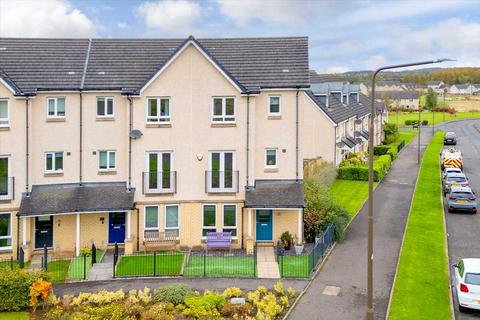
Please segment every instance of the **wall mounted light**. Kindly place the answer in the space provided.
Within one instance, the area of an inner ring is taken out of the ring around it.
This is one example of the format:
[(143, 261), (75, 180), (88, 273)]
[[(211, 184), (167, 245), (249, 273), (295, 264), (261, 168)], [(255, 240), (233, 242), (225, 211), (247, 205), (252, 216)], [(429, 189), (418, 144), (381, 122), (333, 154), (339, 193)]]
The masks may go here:
[(198, 161), (202, 161), (203, 157), (203, 154), (197, 154), (196, 156)]
[(103, 225), (104, 223), (105, 218), (104, 217), (100, 217), (100, 221)]
[(61, 221), (59, 218), (58, 221), (57, 226), (60, 227), (61, 225)]

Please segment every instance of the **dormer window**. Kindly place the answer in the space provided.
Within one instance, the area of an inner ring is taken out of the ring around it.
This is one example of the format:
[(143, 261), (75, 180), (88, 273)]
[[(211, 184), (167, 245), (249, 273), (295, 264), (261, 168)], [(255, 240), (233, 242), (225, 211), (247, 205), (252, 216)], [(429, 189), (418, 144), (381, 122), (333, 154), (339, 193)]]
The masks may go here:
[(322, 103), (322, 104), (327, 105), (327, 96), (325, 95), (317, 95), (318, 100)]
[(348, 98), (347, 94), (343, 94), (342, 99), (342, 103), (344, 104), (348, 104)]
[(353, 92), (355, 93), (350, 93), (349, 95), (349, 99), (350, 101), (354, 101), (359, 102), (359, 96), (358, 92)]
[(342, 93), (340, 92), (332, 92), (331, 95), (333, 95), (334, 99), (335, 97), (340, 103), (342, 100)]

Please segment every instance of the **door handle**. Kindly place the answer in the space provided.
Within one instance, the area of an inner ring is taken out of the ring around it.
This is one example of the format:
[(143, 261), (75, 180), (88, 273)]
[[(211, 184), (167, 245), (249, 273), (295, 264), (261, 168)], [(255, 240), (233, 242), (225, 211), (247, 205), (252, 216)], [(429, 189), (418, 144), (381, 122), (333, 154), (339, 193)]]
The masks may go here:
[(114, 226), (113, 229), (120, 229), (122, 227), (118, 226)]
[(43, 234), (48, 233), (48, 230), (42, 230), (39, 232)]
[(266, 224), (262, 223), (261, 226), (267, 226), (267, 224), (265, 223)]

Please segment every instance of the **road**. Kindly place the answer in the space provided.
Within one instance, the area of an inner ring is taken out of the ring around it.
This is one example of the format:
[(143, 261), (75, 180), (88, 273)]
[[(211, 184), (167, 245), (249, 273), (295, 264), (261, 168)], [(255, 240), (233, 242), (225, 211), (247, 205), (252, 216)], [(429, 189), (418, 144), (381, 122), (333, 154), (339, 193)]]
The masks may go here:
[[(449, 213), (445, 207), (445, 213), (447, 228), (447, 233), (449, 256), (450, 265), (457, 262), (461, 258), (480, 258), (480, 214), (475, 215), (458, 213)], [(465, 172), (469, 178), (473, 190), (480, 194), (480, 120), (469, 120), (467, 121), (452, 122), (441, 126), (440, 128), (456, 133), (458, 142), (457, 147), (463, 152), (464, 160), (464, 168)], [(480, 312), (474, 312), (462, 313), (458, 312), (458, 301), (454, 295), (456, 320), (476, 319), (480, 319)], [(452, 274), (453, 276), (453, 269), (451, 269)], [(474, 126), (478, 125), (478, 129)]]
[[(367, 259), (366, 255), (367, 241), (367, 204), (362, 209), (346, 231), (345, 240), (337, 245), (324, 267), (312, 283), (291, 314), (290, 319), (302, 319), (354, 320), (366, 318)], [(417, 156), (417, 141), (416, 139), (403, 150), (387, 175), (376, 189), (374, 199), (374, 277), (375, 319), (385, 319), (391, 289), (395, 273), (401, 245), (418, 171)], [(423, 130), (421, 148), (423, 153), (426, 146), (431, 139), (431, 130)], [(338, 295), (327, 295), (324, 290), (327, 286), (332, 286), (339, 290)]]

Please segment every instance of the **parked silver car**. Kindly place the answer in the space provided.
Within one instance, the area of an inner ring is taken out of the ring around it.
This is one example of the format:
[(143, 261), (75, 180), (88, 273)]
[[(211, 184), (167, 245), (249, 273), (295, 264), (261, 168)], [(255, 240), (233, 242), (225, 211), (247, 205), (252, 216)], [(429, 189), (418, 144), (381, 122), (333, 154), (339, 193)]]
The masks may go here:
[(450, 193), (452, 187), (469, 187), (469, 182), (467, 178), (464, 174), (454, 173), (447, 175), (443, 181), (442, 182), (444, 196), (448, 193)]
[(467, 211), (475, 214), (477, 211), (477, 203), (475, 194), (470, 187), (452, 187), (450, 192), (447, 196), (448, 212), (459, 211)]

